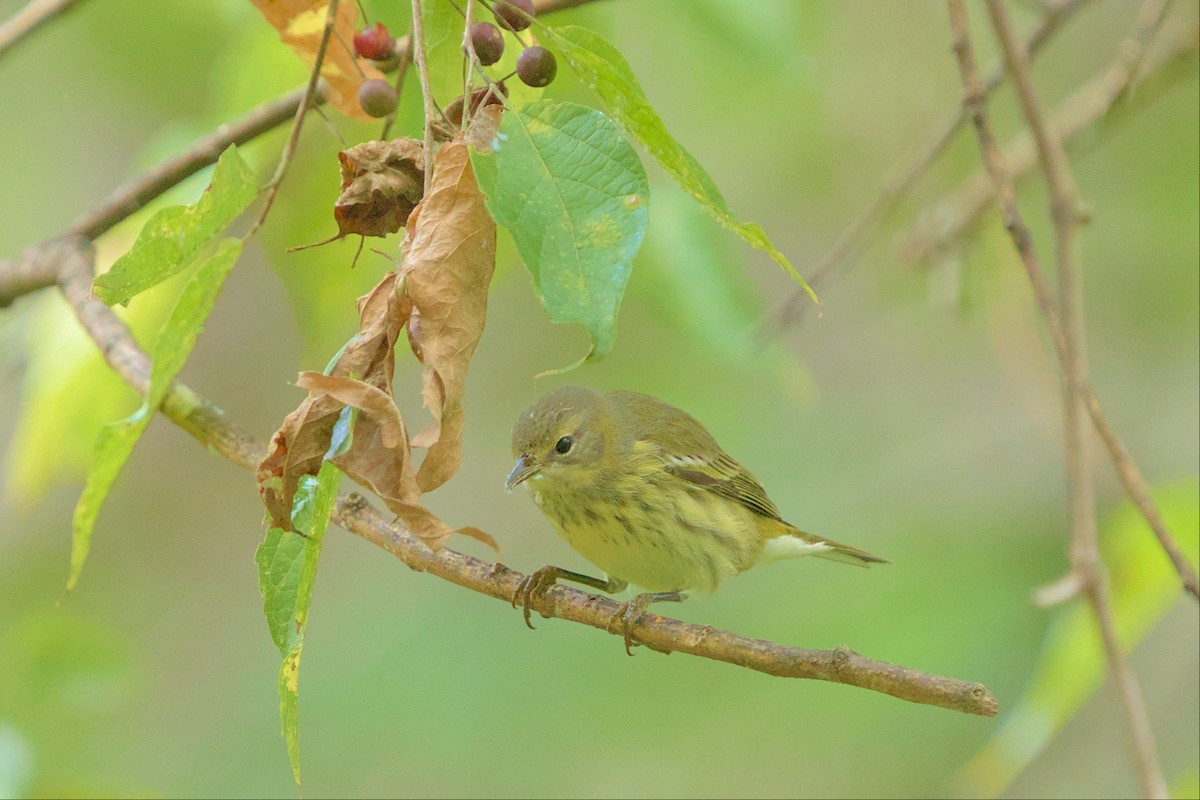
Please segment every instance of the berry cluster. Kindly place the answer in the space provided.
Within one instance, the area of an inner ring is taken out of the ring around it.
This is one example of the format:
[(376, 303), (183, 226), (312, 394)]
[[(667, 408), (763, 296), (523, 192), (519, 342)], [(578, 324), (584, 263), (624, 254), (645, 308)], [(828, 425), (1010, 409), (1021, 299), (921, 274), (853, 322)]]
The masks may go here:
[[(477, 22), (471, 25), (469, 33), (472, 46), (481, 65), (489, 66), (498, 62), (503, 55), (505, 44), (501, 28), (515, 33), (529, 28), (534, 13), (533, 0), (494, 0), (492, 7), (495, 23)], [(524, 47), (516, 62), (516, 74), (522, 82), (532, 87), (545, 87), (554, 80), (557, 70), (556, 59), (550, 51), (540, 46)], [(381, 22), (364, 29), (353, 40), (355, 53), (360, 57), (378, 61), (385, 61), (394, 57), (396, 41)], [(358, 95), (360, 105), (367, 114), (376, 117), (384, 117), (394, 112), (397, 104), (396, 90), (386, 81), (376, 79), (363, 82)]]

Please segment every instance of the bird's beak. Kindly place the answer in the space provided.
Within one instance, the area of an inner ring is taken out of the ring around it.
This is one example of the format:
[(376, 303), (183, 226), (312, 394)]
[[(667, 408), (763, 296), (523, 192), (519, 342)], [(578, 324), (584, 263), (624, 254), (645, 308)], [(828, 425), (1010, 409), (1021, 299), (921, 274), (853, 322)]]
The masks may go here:
[(505, 483), (505, 488), (506, 492), (511, 492), (514, 487), (520, 484), (536, 473), (541, 469), (541, 465), (537, 464), (534, 458), (529, 455), (521, 455), (517, 460)]

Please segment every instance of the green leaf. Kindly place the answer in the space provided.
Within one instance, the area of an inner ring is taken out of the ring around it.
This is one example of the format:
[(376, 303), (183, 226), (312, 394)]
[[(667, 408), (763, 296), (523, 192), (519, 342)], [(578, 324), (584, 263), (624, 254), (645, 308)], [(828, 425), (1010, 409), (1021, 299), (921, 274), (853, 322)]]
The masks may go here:
[(472, 151), (472, 159), (488, 208), (496, 222), (508, 228), (531, 274), (540, 300), (553, 322), (578, 322), (590, 332), (593, 346), (586, 359), (603, 357), (614, 346), (616, 318), (634, 257), (642, 241), (648, 218), (648, 181), (639, 157), (614, 123), (598, 111), (572, 103), (541, 101), (504, 113), (491, 151)]
[(689, 194), (719, 221), (754, 247), (764, 251), (799, 281), (814, 302), (820, 302), (814, 291), (780, 251), (776, 249), (759, 224), (743, 221), (734, 215), (709, 174), (680, 143), (669, 134), (662, 120), (653, 109), (623, 56), (603, 37), (588, 29), (576, 26), (548, 27), (539, 23), (540, 29), (546, 33), (581, 80), (596, 94), (612, 117), (629, 136), (641, 142), (679, 184)]
[[(1031, 763), (1101, 685), (1107, 668), (1101, 642), (1090, 607), (1080, 599), (1063, 611), (1048, 629), (1042, 653), (1026, 692), (1002, 722), (996, 733), (958, 775), (959, 790), (971, 796), (996, 797)], [(1176, 602), (1190, 602), (1181, 590), (1178, 574), (1138, 512), (1126, 502), (1112, 517), (1101, 532), (1102, 559), (1110, 570), (1114, 623), (1122, 651), (1128, 653)], [(1185, 555), (1195, 564), (1200, 553), (1200, 510), (1197, 506), (1200, 482), (1193, 480), (1188, 483), (1155, 491), (1155, 498)]]
[(239, 156), (235, 145), (230, 145), (218, 160), (209, 186), (194, 205), (168, 207), (154, 214), (144, 225), (131, 249), (117, 260), (111, 269), (94, 280), (93, 288), (98, 298), (108, 305), (127, 302), (132, 297), (188, 267), (196, 258), (257, 196), (258, 186), (251, 169)]
[(153, 353), (150, 385), (141, 406), (128, 418), (105, 426), (98, 437), (94, 458), (81, 496), (74, 511), (72, 546), (67, 591), (71, 591), (76, 584), (88, 554), (95, 522), (104, 501), (115, 480), (190, 353), (230, 270), (241, 253), (241, 241), (226, 238), (202, 265), (184, 287), (176, 304), (159, 334)]
[(306, 475), (300, 478), (291, 511), (292, 532), (276, 527), (269, 528), (255, 555), (264, 610), (271, 636), (283, 657), (277, 681), (280, 704), (282, 730), (296, 783), (300, 783), (298, 724), (298, 685), (300, 661), (321, 546), (331, 515), (341, 473), (331, 460), (350, 448), (356, 410), (348, 407), (342, 410), (336, 423), (321, 467), (316, 476)]

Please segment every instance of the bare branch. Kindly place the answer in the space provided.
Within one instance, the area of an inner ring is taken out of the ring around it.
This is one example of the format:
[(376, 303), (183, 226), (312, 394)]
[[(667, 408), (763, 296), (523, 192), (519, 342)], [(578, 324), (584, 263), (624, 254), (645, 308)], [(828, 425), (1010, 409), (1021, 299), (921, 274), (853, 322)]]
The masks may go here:
[[(969, 40), (956, 36), (955, 47), (964, 81), (964, 103), (976, 130), (983, 161), (994, 186), (996, 199), (1006, 228), (1012, 238), (1031, 284), (1037, 303), (1060, 363), (1066, 370), (1069, 360), (1057, 302), (1047, 282), (1030, 233), (1017, 206), (1011, 171), (995, 140), (986, 113), (986, 92), (979, 77)], [(1200, 578), (1175, 541), (1152, 498), (1144, 478), (1119, 437), (1108, 422), (1091, 382), (1085, 380), (1077, 386), (1097, 432), (1103, 441), (1126, 493), (1148, 523), (1179, 574), (1184, 589), (1200, 600)], [(962, 8), (959, 3), (951, 2), (951, 8)]]
[[(1018, 99), (1034, 137), (1050, 194), (1054, 227), (1060, 315), (1064, 336), (1064, 434), (1069, 492), (1069, 508), (1072, 532), (1070, 549), (1071, 573), (1078, 575), (1097, 620), (1109, 668), (1117, 682), (1134, 751), (1134, 763), (1143, 797), (1167, 798), (1170, 794), (1161, 768), (1146, 706), (1135, 675), (1122, 656), (1112, 615), (1108, 574), (1099, 551), (1086, 412), (1081, 390), (1089, 378), (1082, 287), (1078, 274), (1074, 236), (1083, 219), (1079, 191), (1058, 134), (1047, 125), (1033, 87), (1027, 54), (1016, 37), (1003, 6), (996, 0), (987, 0), (987, 10), (1017, 91)], [(1160, 19), (1165, 0), (1147, 0), (1147, 17)]]
[[(1176, 38), (1146, 62), (1140, 71), (1137, 92), (1130, 92), (1134, 75), (1127, 59), (1144, 39), (1128, 39), (1121, 47), (1121, 56), (1073, 92), (1058, 105), (1051, 117), (1054, 127), (1069, 146), (1077, 139), (1081, 152), (1100, 141), (1093, 133), (1107, 133), (1113, 129), (1108, 125), (1093, 128), (1097, 123), (1128, 119), (1134, 110), (1150, 104), (1176, 83), (1193, 75), (1198, 42), (1195, 28), (1189, 25), (1185, 34)], [(933, 225), (918, 221), (909, 233), (899, 238), (907, 242), (900, 249), (900, 264), (910, 268), (924, 264), (946, 250), (977, 225), (996, 200), (993, 186), (986, 172), (979, 172), (968, 178), (930, 207), (936, 210), (937, 223)], [(1032, 134), (1025, 128), (1003, 148), (1004, 159), (1016, 181), (1028, 173), (1038, 161)]]
[[(843, 646), (830, 651), (794, 648), (647, 613), (632, 628), (637, 638), (655, 650), (683, 652), (778, 676), (832, 681), (884, 693), (907, 701), (943, 707), (975, 715), (995, 716), (999, 702), (983, 685), (920, 672), (910, 668), (866, 658)], [(412, 569), (425, 572), (480, 593), (508, 602), (524, 576), (500, 564), (487, 563), (446, 548), (433, 552), (419, 538), (371, 506), (360, 495), (339, 495), (333, 518), (341, 526), (395, 555)], [(122, 321), (91, 294), (92, 254), (90, 242), (78, 238), (55, 244), (60, 288), (82, 325), (115, 372), (142, 394), (149, 386), (150, 362)], [(172, 384), (160, 412), (203, 444), (239, 466), (253, 471), (266, 452), (265, 446), (230, 422), (220, 410), (180, 382)], [(563, 586), (554, 586), (531, 605), (539, 613), (605, 630), (619, 607), (615, 601)]]
[(29, 248), (16, 258), (0, 260), (0, 309), (9, 306), (19, 297), (54, 285), (57, 279), (59, 262), (70, 255), (63, 252), (63, 248), (74, 249), (74, 245), (57, 242), (51, 242)]
[(72, 9), (81, 0), (31, 0), (27, 4), (9, 19), (0, 25), (0, 57), (40, 27)]
[[(1017, 91), (1019, 101), (1037, 144), (1039, 157), (1049, 187), (1055, 232), (1060, 326), (1059, 349), (1064, 382), (1064, 446), (1068, 476), (1068, 504), (1071, 523), (1071, 571), (1078, 579), (1059, 582), (1081, 586), (1090, 603), (1099, 626), (1110, 671), (1117, 681), (1134, 747), (1135, 765), (1144, 797), (1169, 797), (1159, 763), (1145, 706), (1135, 677), (1122, 657), (1113, 624), (1107, 574), (1099, 553), (1095, 514), (1095, 504), (1083, 394), (1087, 379), (1087, 361), (1081, 290), (1075, 261), (1074, 234), (1083, 219), (1075, 182), (1058, 134), (1047, 125), (1031, 81), (1028, 55), (1016, 36), (999, 0), (987, 0), (987, 10)], [(999, 194), (1012, 204), (1005, 219), (1019, 222), (1012, 187), (1003, 164), (992, 163), (1002, 158), (989, 131), (985, 99), (981, 95), (963, 0), (949, 0), (950, 15), (964, 88), (983, 151), (993, 177)], [(1009, 227), (1029, 272), (1040, 271), (1030, 260), (1034, 253), (1032, 241), (1017, 234), (1021, 224)]]
[[(943, 154), (967, 120), (965, 109), (960, 105), (927, 136), (925, 145), (892, 166), (886, 174), (892, 176), (885, 181), (879, 192), (851, 221), (841, 232), (830, 251), (811, 271), (808, 283), (815, 289), (844, 267), (848, 266), (877, 232), (877, 226)], [(1026, 45), (1031, 55), (1035, 55), (1088, 0), (1063, 0), (1050, 8), (1035, 30), (1029, 36)], [(800, 319), (806, 304), (803, 290), (794, 290), (792, 294), (761, 328), (760, 335), (768, 337), (773, 336)], [(984, 86), (989, 95), (1001, 87), (1008, 73), (997, 65)]]

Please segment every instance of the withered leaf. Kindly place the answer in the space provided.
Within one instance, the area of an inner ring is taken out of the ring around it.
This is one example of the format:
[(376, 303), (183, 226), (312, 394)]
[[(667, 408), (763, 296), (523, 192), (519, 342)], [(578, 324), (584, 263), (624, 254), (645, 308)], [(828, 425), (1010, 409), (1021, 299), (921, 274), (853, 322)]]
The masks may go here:
[[(321, 76), (326, 81), (328, 101), (343, 114), (357, 119), (368, 120), (373, 119), (363, 111), (357, 99), (358, 91), (364, 81), (375, 79), (383, 79), (383, 75), (369, 60), (357, 58), (347, 44), (351, 42), (357, 31), (358, 8), (356, 3), (343, 1), (338, 6), (335, 18), (335, 26), (322, 63)], [(278, 32), (283, 42), (291, 47), (310, 65), (314, 62), (323, 31), (329, 0), (251, 0), (264, 17)]]
[(338, 156), (341, 167), (341, 193), (335, 205), (334, 214), (341, 237), (352, 233), (380, 237), (396, 232), (404, 225), (423, 194), (424, 174), (423, 148), (420, 142), (409, 138), (401, 138), (390, 141), (369, 141), (339, 152)]
[[(310, 397), (288, 415), (272, 439), (266, 456), (260, 464), (257, 475), (260, 491), (274, 526), (290, 531), (292, 502), (300, 476), (316, 473), (328, 448), (334, 424), (345, 404), (330, 395), (310, 393)], [(395, 292), (396, 273), (388, 273), (370, 293), (359, 299), (360, 331), (345, 347), (330, 373), (340, 377), (353, 377), (390, 396), (394, 366), (393, 350), (400, 330), (408, 319), (410, 306), (405, 297)], [(351, 450), (342, 457), (348, 459), (370, 446), (380, 427), (367, 413), (359, 418)], [(407, 442), (396, 448), (384, 448), (380, 440), (379, 445), (389, 460), (400, 462), (392, 467), (400, 484), (406, 469), (411, 476)], [(415, 493), (414, 477), (411, 482)]]
[(400, 446), (407, 441), (407, 432), (402, 418), (393, 398), (387, 393), (367, 383), (349, 378), (324, 374), (316, 371), (302, 371), (295, 384), (315, 395), (328, 395), (343, 404), (360, 410), (379, 426), (381, 442), (385, 448), (392, 449)]
[(456, 473), (462, 462), (461, 439), (465, 415), (464, 400), (466, 373), (484, 327), (488, 288), (495, 264), (496, 230), (474, 176), (467, 145), (459, 138), (443, 146), (436, 156), (429, 192), (409, 219), (403, 264), (403, 290), (413, 303), (408, 332), (411, 346), (424, 366), (423, 401), (435, 419), (431, 426), (414, 437), (412, 445), (429, 448), (416, 476), (422, 492), (438, 487)]

